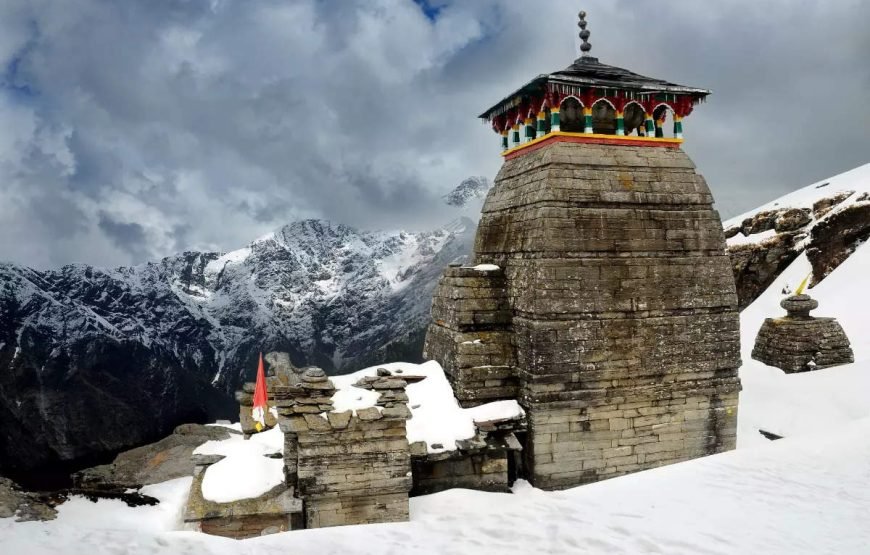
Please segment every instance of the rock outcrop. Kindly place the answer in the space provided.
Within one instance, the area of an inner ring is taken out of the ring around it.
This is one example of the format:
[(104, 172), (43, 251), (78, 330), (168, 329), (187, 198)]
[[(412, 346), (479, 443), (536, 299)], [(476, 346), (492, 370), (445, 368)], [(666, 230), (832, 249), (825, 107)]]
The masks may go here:
[(54, 520), (58, 512), (40, 495), (23, 491), (18, 485), (6, 478), (0, 477), (0, 518), (15, 518), (18, 522)]
[(195, 424), (185, 424), (177, 427), (172, 434), (157, 442), (123, 452), (116, 456), (112, 463), (86, 469), (73, 475), (75, 487), (81, 490), (119, 492), (182, 477), (194, 475), (194, 465), (191, 460), (192, 452), (205, 441), (226, 439), (239, 432), (222, 426), (207, 426)]
[(736, 245), (728, 248), (731, 259), (736, 285), (739, 309), (742, 310), (748, 306), (770, 286), (784, 269), (793, 262), (800, 252), (796, 245), (807, 235), (791, 232), (785, 232), (761, 242)]
[[(761, 210), (740, 220), (732, 220), (725, 230), (735, 278), (740, 309), (747, 307), (804, 251), (813, 267), (812, 285), (818, 284), (851, 254), (856, 248), (870, 237), (870, 194), (848, 190), (826, 194), (831, 183), (825, 182), (796, 192), (797, 200), (790, 200), (788, 195), (766, 206), (794, 203), (798, 206)], [(816, 189), (820, 189), (819, 197), (813, 200)], [(840, 180), (838, 175), (831, 182)]]
[(870, 202), (861, 202), (847, 207), (842, 210), (836, 211), (813, 227), (806, 253), (813, 269), (812, 285), (820, 282), (851, 255), (857, 247), (870, 238)]

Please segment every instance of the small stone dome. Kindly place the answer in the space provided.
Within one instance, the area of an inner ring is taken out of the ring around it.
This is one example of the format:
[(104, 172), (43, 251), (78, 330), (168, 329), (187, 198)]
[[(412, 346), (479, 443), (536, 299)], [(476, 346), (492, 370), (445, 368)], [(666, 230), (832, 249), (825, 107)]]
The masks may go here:
[(839, 323), (833, 318), (810, 317), (810, 312), (819, 306), (819, 302), (805, 294), (786, 297), (779, 305), (787, 311), (786, 317), (766, 319), (759, 331), (752, 354), (752, 358), (790, 373), (801, 372), (854, 362), (854, 358), (849, 340)]

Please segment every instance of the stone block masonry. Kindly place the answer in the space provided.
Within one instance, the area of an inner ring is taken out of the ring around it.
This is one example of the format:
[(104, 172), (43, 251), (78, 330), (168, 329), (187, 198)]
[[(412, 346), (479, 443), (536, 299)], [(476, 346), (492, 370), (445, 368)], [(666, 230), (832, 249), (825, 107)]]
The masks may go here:
[(499, 268), (450, 267), (445, 272), (433, 296), (432, 313), (434, 324), (430, 328), (424, 347), (424, 357), (439, 361), (448, 378), (462, 407), (469, 407), (496, 400), (516, 398), (518, 381), (516, 373), (514, 349), (510, 332), (511, 312), (506, 292), (506, 282), (503, 271)]
[[(503, 270), (497, 287), (505, 293), (498, 305), (503, 344), (510, 344), (518, 398), (529, 419), (524, 452), (527, 476), (536, 486), (551, 489), (568, 487), (731, 449), (735, 446), (739, 356), (739, 324), (734, 281), (718, 214), (712, 208), (712, 195), (688, 156), (680, 149), (565, 143), (554, 143), (505, 162), (484, 205), (475, 243), (475, 263), (496, 265)], [(440, 306), (458, 297), (455, 269), (448, 269), (435, 296), (426, 352), (457, 375), (463, 342), (456, 335), (476, 317), (464, 309), (461, 322)], [(455, 379), (453, 384), (467, 399), (481, 393)]]
[[(380, 391), (378, 405), (353, 411), (333, 412), (330, 397), (335, 388), (320, 369), (309, 369), (304, 373), (294, 405), (279, 408), (281, 430), (285, 433), (285, 476), (289, 483), (295, 484), (299, 497), (303, 499), (306, 529), (340, 525), (405, 521), (409, 518), (408, 495), (412, 482), (409, 445), (406, 435), (405, 422), (410, 416), (404, 391), (406, 381), (391, 377), (369, 377), (355, 386)], [(307, 412), (305, 406), (317, 406), (317, 412)]]
[(854, 362), (854, 356), (849, 340), (840, 324), (834, 318), (810, 317), (810, 311), (818, 307), (818, 302), (807, 295), (802, 294), (789, 297), (781, 301), (781, 306), (789, 312), (783, 318), (767, 318), (758, 333), (752, 353), (753, 358), (769, 365), (777, 367), (788, 373), (802, 372)]

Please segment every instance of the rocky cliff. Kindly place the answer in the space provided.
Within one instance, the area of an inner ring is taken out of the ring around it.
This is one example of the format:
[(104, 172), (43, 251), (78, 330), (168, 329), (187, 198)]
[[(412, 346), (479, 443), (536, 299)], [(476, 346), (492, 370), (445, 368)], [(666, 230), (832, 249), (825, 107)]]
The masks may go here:
[(805, 253), (812, 267), (811, 286), (818, 284), (870, 237), (870, 164), (868, 164), (800, 189), (749, 212), (726, 221), (724, 225), (736, 281), (740, 308), (744, 308), (757, 298), (795, 258)]
[(295, 365), (315, 364), (334, 372), (351, 370), (376, 362), (419, 359), (431, 295), (441, 269), (469, 252), (476, 224), (465, 218), (432, 232), (365, 232), (319, 220), (296, 222), (230, 253), (190, 252), (135, 267), (104, 269), (78, 265), (43, 271), (0, 263), (0, 473), (19, 474), (40, 467), (111, 453), (164, 436), (177, 424), (231, 416), (238, 410), (229, 394), (253, 374), (258, 351), (287, 351)]

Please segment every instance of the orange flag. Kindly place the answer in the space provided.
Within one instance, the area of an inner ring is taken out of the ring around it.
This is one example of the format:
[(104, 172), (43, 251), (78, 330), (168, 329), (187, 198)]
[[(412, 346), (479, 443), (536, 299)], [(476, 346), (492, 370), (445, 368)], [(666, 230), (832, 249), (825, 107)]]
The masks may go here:
[(255, 427), (258, 432), (263, 430), (266, 426), (265, 415), (268, 408), (268, 395), (267, 391), (262, 353), (260, 353), (253, 402), (252, 416), (255, 423)]

